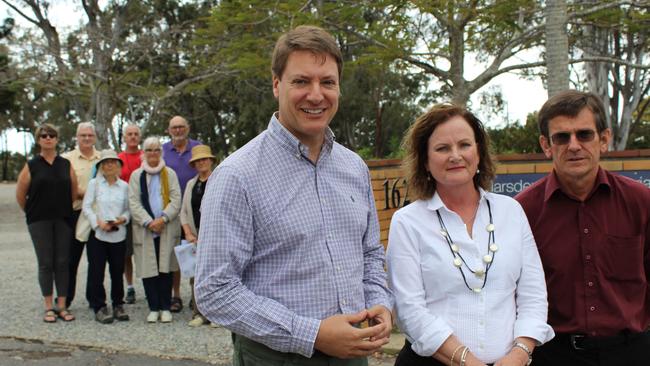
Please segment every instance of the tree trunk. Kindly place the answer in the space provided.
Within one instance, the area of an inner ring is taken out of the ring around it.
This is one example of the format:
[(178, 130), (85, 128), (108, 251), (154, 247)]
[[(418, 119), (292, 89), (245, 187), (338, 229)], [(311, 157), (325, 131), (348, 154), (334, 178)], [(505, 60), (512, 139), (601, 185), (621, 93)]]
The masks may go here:
[(551, 97), (559, 92), (569, 88), (569, 75), (568, 62), (569, 56), (567, 28), (567, 5), (566, 0), (547, 0), (545, 9), (546, 27), (546, 54), (547, 82), (548, 96)]

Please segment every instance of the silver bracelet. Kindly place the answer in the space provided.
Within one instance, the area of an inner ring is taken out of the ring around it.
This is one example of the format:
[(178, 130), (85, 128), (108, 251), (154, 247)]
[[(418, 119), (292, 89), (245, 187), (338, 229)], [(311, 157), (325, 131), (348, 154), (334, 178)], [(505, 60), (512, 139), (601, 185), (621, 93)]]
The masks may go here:
[(528, 360), (526, 364), (527, 366), (532, 364), (532, 353), (529, 347), (523, 343), (515, 341), (513, 345), (513, 348), (519, 348), (526, 352), (528, 356)]

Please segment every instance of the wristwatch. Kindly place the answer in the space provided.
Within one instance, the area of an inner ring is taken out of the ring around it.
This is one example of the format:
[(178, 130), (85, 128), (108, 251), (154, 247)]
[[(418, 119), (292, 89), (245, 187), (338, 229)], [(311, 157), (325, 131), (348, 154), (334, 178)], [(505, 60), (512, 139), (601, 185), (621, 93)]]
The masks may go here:
[(532, 353), (527, 345), (523, 344), (525, 343), (517, 342), (515, 341), (513, 345), (513, 349), (515, 347), (519, 348), (523, 350), (527, 353), (528, 357), (528, 360), (526, 364), (527, 366), (531, 365), (532, 361)]
[(161, 216), (164, 223), (167, 224), (169, 222), (169, 218), (165, 215), (163, 215)]

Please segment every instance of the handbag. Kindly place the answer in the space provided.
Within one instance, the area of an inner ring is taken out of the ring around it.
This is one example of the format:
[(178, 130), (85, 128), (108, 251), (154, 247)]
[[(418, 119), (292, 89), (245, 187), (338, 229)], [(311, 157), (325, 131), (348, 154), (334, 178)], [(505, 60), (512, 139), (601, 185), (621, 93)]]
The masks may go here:
[(83, 243), (88, 241), (91, 229), (91, 225), (86, 217), (82, 212), (79, 216), (76, 226), (75, 231), (75, 237), (78, 241)]
[[(90, 223), (82, 211), (79, 216), (75, 229), (75, 239), (80, 242), (84, 243), (88, 241), (91, 230), (92, 229)], [(96, 197), (98, 189), (98, 180), (97, 182), (98, 176), (95, 179), (95, 199), (92, 205), (93, 211), (96, 211)]]

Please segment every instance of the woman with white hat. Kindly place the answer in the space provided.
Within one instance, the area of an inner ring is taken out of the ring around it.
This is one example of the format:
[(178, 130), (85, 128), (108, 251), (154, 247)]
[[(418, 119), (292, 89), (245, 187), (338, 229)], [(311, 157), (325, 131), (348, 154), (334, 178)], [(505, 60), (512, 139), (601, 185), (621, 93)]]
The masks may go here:
[[(183, 230), (187, 241), (196, 245), (198, 242), (198, 230), (200, 226), (200, 206), (207, 182), (216, 159), (212, 154), (210, 147), (206, 145), (197, 145), (191, 149), (192, 156), (189, 163), (193, 168), (197, 170), (198, 174), (188, 182), (184, 194), (180, 217)], [(191, 326), (198, 326), (210, 323), (200, 312), (196, 306), (194, 299), (194, 278), (190, 278), (190, 283), (192, 290), (192, 297), (191, 301), (193, 312), (193, 317), (189, 324)]]
[[(97, 176), (89, 181), (88, 187), (82, 205), (82, 210), (92, 229), (87, 245), (89, 302), (95, 313), (95, 320), (104, 324), (112, 323), (114, 319), (125, 321), (130, 319), (123, 308), (124, 289), (122, 277), (124, 270), (124, 259), (126, 251), (126, 225), (130, 218), (128, 200), (128, 185), (123, 181), (119, 179), (122, 163), (114, 150), (102, 150), (97, 164)], [(106, 303), (106, 293), (103, 285), (105, 268), (108, 262), (111, 281), (111, 287), (112, 313), (109, 312)]]

